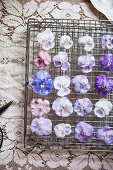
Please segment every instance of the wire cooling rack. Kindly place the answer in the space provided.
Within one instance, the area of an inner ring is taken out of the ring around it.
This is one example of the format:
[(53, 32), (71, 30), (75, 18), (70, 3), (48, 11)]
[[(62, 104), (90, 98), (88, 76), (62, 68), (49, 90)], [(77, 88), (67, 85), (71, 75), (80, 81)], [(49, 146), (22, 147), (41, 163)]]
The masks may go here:
[[(53, 131), (51, 136), (47, 137), (42, 137), (38, 136), (31, 132), (30, 127), (31, 122), (34, 118), (31, 113), (30, 106), (31, 99), (35, 97), (40, 97), (49, 100), (52, 106), (53, 101), (58, 97), (54, 88), (52, 93), (44, 97), (38, 95), (38, 94), (34, 93), (32, 89), (29, 85), (29, 78), (39, 70), (33, 63), (33, 62), (40, 47), (37, 42), (36, 38), (38, 33), (46, 29), (46, 28), (50, 28), (55, 35), (55, 47), (49, 51), (52, 57), (62, 50), (59, 46), (59, 42), (61, 35), (70, 35), (74, 43), (73, 47), (68, 50), (65, 50), (68, 54), (71, 67), (65, 72), (61, 71), (61, 69), (54, 67), (53, 63), (49, 66), (43, 69), (50, 73), (53, 80), (57, 76), (64, 75), (68, 75), (72, 79), (76, 75), (82, 74), (81, 69), (77, 64), (78, 57), (86, 53), (83, 47), (79, 46), (78, 42), (78, 38), (83, 36), (87, 34), (94, 38), (95, 48), (90, 53), (95, 57), (96, 61), (96, 66), (94, 67), (92, 72), (86, 75), (88, 79), (91, 86), (90, 91), (83, 95), (74, 91), (71, 86), (71, 93), (67, 96), (69, 100), (73, 103), (77, 100), (76, 99), (85, 97), (89, 98), (92, 102), (94, 104), (102, 97), (95, 92), (94, 84), (95, 80), (95, 76), (96, 76), (102, 73), (112, 78), (113, 78), (113, 73), (109, 71), (108, 72), (104, 71), (99, 65), (99, 59), (102, 54), (107, 53), (113, 53), (113, 50), (103, 50), (100, 43), (101, 37), (105, 34), (113, 34), (113, 23), (106, 21), (84, 20), (62, 20), (46, 19), (42, 21), (39, 21), (35, 19), (29, 19), (27, 26), (26, 57), (25, 85), (25, 101), (24, 132), (24, 138), (25, 148), (29, 148), (37, 146), (38, 147), (49, 148), (57, 146), (57, 148), (73, 149), (81, 151), (107, 151), (112, 152), (113, 145), (106, 146), (101, 142), (96, 139), (95, 133), (98, 128), (102, 127), (107, 123), (113, 130), (113, 109), (108, 116), (103, 118), (99, 118), (95, 116), (93, 111), (89, 115), (82, 117), (79, 116), (75, 113), (66, 118), (58, 117), (52, 109), (48, 115), (48, 118), (53, 122), (53, 128), (57, 124), (62, 122), (71, 124), (72, 128), (72, 132), (70, 136), (66, 137), (63, 139), (58, 139)], [(84, 121), (94, 126), (95, 130), (92, 137), (87, 142), (83, 143), (78, 142), (74, 137), (74, 128), (76, 124), (81, 121)], [(109, 93), (111, 94), (103, 97), (109, 99), (113, 104), (113, 92)]]

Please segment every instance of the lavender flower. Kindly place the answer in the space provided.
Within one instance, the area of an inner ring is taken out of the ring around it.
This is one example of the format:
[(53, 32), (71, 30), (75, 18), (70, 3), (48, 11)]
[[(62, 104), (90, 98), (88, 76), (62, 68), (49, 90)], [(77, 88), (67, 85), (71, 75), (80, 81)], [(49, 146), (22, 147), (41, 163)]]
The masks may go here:
[(81, 142), (84, 142), (92, 136), (94, 129), (95, 128), (91, 125), (82, 121), (78, 123), (75, 128), (75, 138)]
[(33, 90), (35, 93), (39, 93), (41, 95), (46, 95), (52, 91), (53, 83), (53, 82), (50, 75), (45, 71), (40, 71), (38, 72), (32, 76), (31, 80), (30, 84), (31, 83)]
[(97, 130), (96, 136), (98, 140), (102, 141), (107, 145), (109, 145), (113, 143), (113, 130), (111, 130), (111, 128), (107, 125), (103, 127), (102, 128)]
[(77, 112), (78, 115), (80, 116), (84, 116), (88, 114), (92, 111), (93, 105), (91, 101), (87, 98), (82, 98), (84, 99), (80, 99), (76, 100), (76, 101), (74, 105), (74, 111)]
[(112, 49), (113, 47), (113, 35), (103, 35), (102, 39), (101, 40), (101, 44), (103, 49), (107, 49), (105, 48)]
[(54, 129), (55, 133), (58, 138), (64, 138), (66, 136), (70, 135), (71, 131), (71, 127), (70, 124), (60, 123), (56, 125), (55, 125)]
[(83, 44), (84, 46), (84, 50), (87, 51), (91, 51), (94, 47), (94, 45), (93, 38), (87, 35), (86, 36), (80, 37), (78, 41), (80, 43), (78, 44)]
[(100, 64), (102, 68), (106, 71), (113, 71), (113, 54), (107, 54), (103, 55), (100, 59)]
[(109, 113), (112, 109), (112, 103), (106, 99), (102, 98), (104, 99), (100, 99), (95, 105), (94, 114), (101, 118), (106, 117), (104, 116), (109, 115)]
[(50, 135), (52, 132), (52, 124), (51, 120), (43, 118), (44, 117), (39, 117), (41, 118), (36, 118), (32, 120), (31, 124), (31, 128), (32, 132), (34, 132), (39, 135), (41, 136), (45, 135), (44, 136)]
[(113, 80), (109, 77), (103, 74), (101, 74), (97, 76), (95, 80), (95, 87), (98, 94), (103, 95), (109, 94), (112, 90), (113, 88)]
[(78, 58), (78, 65), (82, 68), (82, 72), (85, 73), (91, 72), (93, 67), (95, 66), (95, 58), (90, 54), (86, 54), (88, 55), (83, 55)]
[(54, 39), (55, 39), (54, 35), (50, 30), (49, 28), (46, 28), (46, 30), (41, 32), (37, 35), (37, 40), (40, 45), (41, 45), (44, 50), (49, 50), (53, 48), (55, 44)]
[(88, 80), (86, 76), (84, 75), (79, 75), (75, 76), (72, 80), (72, 83), (74, 86), (75, 91), (78, 92), (82, 93), (83, 94), (90, 90), (90, 85)]
[(73, 46), (73, 42), (70, 36), (66, 35), (62, 35), (64, 36), (61, 36), (60, 41), (60, 47), (62, 47), (66, 49), (68, 49), (72, 47)]
[(54, 65), (56, 67), (61, 67), (61, 70), (65, 71), (70, 67), (70, 63), (68, 61), (68, 56), (66, 52), (61, 51), (56, 55), (55, 55), (53, 59)]
[(52, 109), (55, 111), (58, 116), (67, 117), (71, 114), (73, 113), (73, 108), (72, 104), (68, 99), (67, 97), (61, 97), (63, 98), (58, 98), (54, 101), (52, 105)]
[(64, 75), (66, 76), (61, 76), (55, 77), (54, 82), (54, 88), (58, 90), (57, 95), (62, 97), (68, 95), (70, 92), (69, 85), (70, 87), (70, 81), (71, 81), (69, 76), (68, 76)]
[(43, 114), (47, 114), (50, 110), (50, 104), (48, 100), (43, 100), (39, 98), (40, 99), (34, 98), (33, 98), (30, 104), (31, 110), (33, 115), (36, 116), (40, 116), (38, 117), (45, 115)]

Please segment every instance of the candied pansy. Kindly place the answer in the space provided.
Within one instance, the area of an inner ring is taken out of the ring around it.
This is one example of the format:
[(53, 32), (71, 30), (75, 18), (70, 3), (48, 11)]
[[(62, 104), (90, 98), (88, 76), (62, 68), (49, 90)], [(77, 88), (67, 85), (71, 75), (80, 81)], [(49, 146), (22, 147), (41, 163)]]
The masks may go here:
[(82, 98), (84, 99), (77, 99), (74, 105), (74, 111), (77, 112), (78, 115), (80, 116), (84, 116), (89, 114), (90, 113), (91, 113), (93, 106), (92, 102), (87, 98)]
[(73, 112), (73, 108), (72, 104), (68, 98), (66, 97), (59, 98), (61, 97), (57, 98), (54, 102), (53, 101), (52, 108), (58, 116), (66, 117), (70, 116)]
[(79, 93), (83, 94), (89, 91), (90, 89), (90, 85), (88, 80), (86, 76), (84, 75), (79, 75), (75, 76), (72, 80), (72, 83), (74, 87), (74, 90), (77, 92), (81, 92)]
[(65, 52), (61, 51), (56, 55), (54, 56), (53, 61), (55, 67), (61, 67), (61, 70), (65, 71), (70, 67), (70, 63), (68, 61), (68, 54)]
[(42, 100), (41, 98), (37, 99), (38, 98), (33, 98), (30, 104), (32, 114), (35, 116), (41, 117), (42, 116), (45, 114), (47, 114), (50, 110), (50, 104), (48, 100)]
[(55, 133), (58, 138), (65, 138), (63, 137), (67, 136), (71, 134), (71, 125), (66, 123), (67, 124), (63, 123), (58, 123), (60, 124), (55, 125), (54, 129)]
[(113, 80), (109, 77), (103, 74), (99, 74), (101, 75), (96, 76), (95, 83), (96, 92), (101, 95), (106, 95), (110, 93), (113, 89)]
[(82, 121), (78, 123), (75, 127), (75, 138), (81, 142), (85, 142), (87, 140), (92, 136), (94, 129), (95, 128), (91, 125)]
[(112, 109), (112, 103), (106, 99), (104, 98), (100, 99), (95, 105), (94, 114), (99, 117), (102, 118), (106, 116), (107, 115), (109, 115), (109, 113)]
[(42, 136), (47, 136), (51, 134), (52, 134), (52, 124), (51, 120), (46, 118), (40, 117), (41, 118), (36, 118), (32, 120), (31, 124), (31, 128), (32, 132), (34, 132), (39, 135)]
[(100, 59), (100, 64), (102, 68), (106, 71), (113, 71), (113, 54), (104, 54)]
[(103, 37), (101, 39), (101, 44), (103, 49), (107, 49), (105, 48), (109, 49), (113, 49), (113, 35), (103, 35)]
[(37, 40), (38, 42), (44, 50), (49, 50), (53, 48), (55, 44), (55, 36), (54, 35), (49, 28), (46, 28), (46, 30), (41, 32), (37, 35)]
[(66, 49), (68, 49), (72, 47), (73, 46), (73, 42), (70, 36), (68, 35), (63, 35), (62, 37), (61, 35), (60, 42), (60, 47), (62, 47)]
[(83, 44), (84, 46), (84, 50), (87, 51), (91, 51), (94, 47), (94, 43), (93, 38), (87, 35), (86, 36), (80, 37), (78, 41), (80, 43), (78, 44)]
[(51, 58), (48, 52), (41, 50), (37, 55), (37, 57), (34, 61), (34, 62), (37, 67), (41, 67), (48, 66), (51, 62)]
[(107, 125), (97, 130), (96, 135), (97, 139), (101, 141), (102, 141), (107, 145), (113, 144), (113, 130)]
[(52, 81), (50, 74), (45, 71), (40, 71), (38, 72), (32, 76), (30, 83), (32, 87), (34, 92), (36, 93), (40, 93), (39, 94), (44, 96), (45, 95), (46, 95), (52, 91), (53, 83), (53, 79)]
[(83, 55), (78, 58), (78, 65), (82, 68), (82, 72), (85, 73), (91, 72), (93, 67), (95, 66), (95, 60), (94, 56), (90, 55), (92, 54), (86, 54), (88, 55)]
[(71, 81), (69, 76), (65, 76), (67, 75), (63, 76), (59, 76), (54, 79), (54, 88), (58, 90), (57, 95), (62, 97), (68, 95), (70, 92), (69, 85), (70, 87), (70, 81)]

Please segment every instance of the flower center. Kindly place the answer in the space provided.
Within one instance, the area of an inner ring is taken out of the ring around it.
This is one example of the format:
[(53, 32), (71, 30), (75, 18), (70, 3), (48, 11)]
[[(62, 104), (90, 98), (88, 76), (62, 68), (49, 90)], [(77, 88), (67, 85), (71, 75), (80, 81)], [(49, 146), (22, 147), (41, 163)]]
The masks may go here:
[(108, 63), (107, 66), (110, 66), (111, 64), (112, 63)]
[(45, 84), (43, 82), (41, 85), (41, 88), (45, 88)]
[(104, 89), (105, 87), (103, 84), (101, 88)]

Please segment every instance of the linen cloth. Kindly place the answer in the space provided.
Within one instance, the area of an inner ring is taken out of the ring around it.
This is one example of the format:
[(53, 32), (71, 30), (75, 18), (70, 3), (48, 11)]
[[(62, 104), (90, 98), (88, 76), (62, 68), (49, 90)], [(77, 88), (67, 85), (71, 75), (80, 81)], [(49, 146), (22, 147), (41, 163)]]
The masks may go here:
[(97, 11), (92, 6), (87, 0), (78, 0), (66, 1), (64, 2), (60, 1), (22, 0), (2, 0), (0, 3), (0, 105), (2, 105), (8, 101), (13, 100), (13, 103), (9, 109), (4, 113), (0, 119), (0, 126), (2, 126), (4, 133), (4, 141), (3, 146), (0, 152), (0, 170), (36, 170), (41, 169), (48, 170), (54, 168), (58, 170), (62, 169), (77, 170), (113, 170), (113, 154), (88, 152), (82, 153), (77, 153), (73, 151), (65, 150), (54, 150), (56, 149), (48, 150), (40, 150), (36, 148), (32, 150), (25, 150), (23, 146), (24, 122), (24, 85), (25, 63), (26, 43), (25, 39), (26, 35), (26, 27), (27, 21), (30, 17), (34, 17), (38, 19), (42, 19), (46, 17), (52, 18), (83, 19), (99, 19), (104, 17)]

